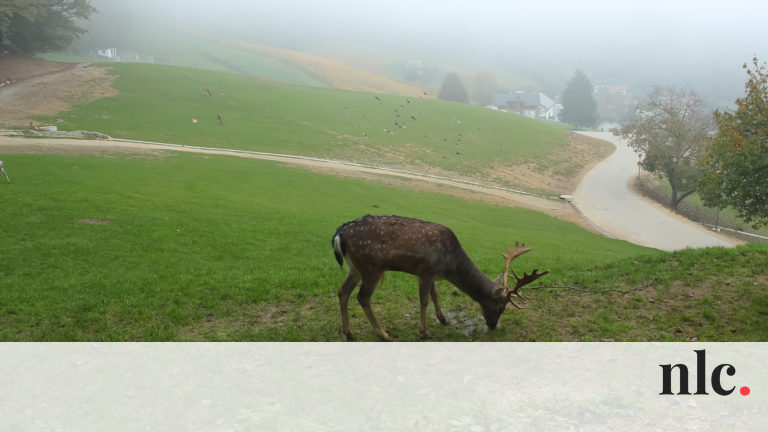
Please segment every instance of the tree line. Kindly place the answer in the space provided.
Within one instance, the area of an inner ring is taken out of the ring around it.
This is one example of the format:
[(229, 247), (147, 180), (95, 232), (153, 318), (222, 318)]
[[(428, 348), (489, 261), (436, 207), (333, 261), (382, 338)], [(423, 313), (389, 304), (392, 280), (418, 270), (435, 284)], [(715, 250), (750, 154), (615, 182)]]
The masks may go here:
[(0, 50), (5, 50), (15, 53), (28, 55), (40, 52), (54, 51), (66, 48), (79, 36), (86, 31), (77, 25), (77, 20), (86, 20), (96, 11), (88, 0), (3, 0), (0, 4)]
[[(720, 110), (710, 113), (704, 101), (692, 88), (655, 87), (623, 121), (616, 135), (623, 137), (640, 157), (639, 166), (667, 181), (671, 189), (670, 208), (675, 210), (686, 197), (698, 192), (705, 204), (711, 207), (732, 207), (742, 219), (756, 227), (768, 225), (768, 74), (766, 65), (753, 58), (752, 65), (743, 64), (748, 76), (745, 86), (745, 96), (735, 101), (736, 110)], [(596, 104), (590, 79), (581, 71), (577, 71), (567, 83), (561, 98), (563, 109), (559, 118), (577, 128), (592, 128), (596, 122)], [(468, 103), (470, 98), (458, 75), (450, 72), (445, 78), (438, 97), (445, 100)]]
[(748, 76), (745, 86), (745, 96), (737, 99), (735, 110), (719, 110), (709, 113), (699, 95), (693, 89), (656, 88), (636, 108), (631, 118), (625, 120), (617, 134), (627, 139), (630, 145), (640, 157), (639, 166), (667, 180), (672, 190), (670, 206), (674, 211), (685, 197), (697, 192), (708, 207), (732, 207), (742, 219), (756, 227), (768, 226), (768, 72), (765, 64), (760, 64), (757, 58), (753, 58), (751, 65), (743, 64)]

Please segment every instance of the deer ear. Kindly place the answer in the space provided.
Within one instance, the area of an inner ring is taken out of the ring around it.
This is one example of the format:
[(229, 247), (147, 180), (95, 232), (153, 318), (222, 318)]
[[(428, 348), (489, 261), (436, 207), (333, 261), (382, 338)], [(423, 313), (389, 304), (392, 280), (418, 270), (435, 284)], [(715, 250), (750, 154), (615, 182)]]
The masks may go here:
[(503, 273), (500, 273), (494, 281), (493, 281), (496, 286), (503, 286)]

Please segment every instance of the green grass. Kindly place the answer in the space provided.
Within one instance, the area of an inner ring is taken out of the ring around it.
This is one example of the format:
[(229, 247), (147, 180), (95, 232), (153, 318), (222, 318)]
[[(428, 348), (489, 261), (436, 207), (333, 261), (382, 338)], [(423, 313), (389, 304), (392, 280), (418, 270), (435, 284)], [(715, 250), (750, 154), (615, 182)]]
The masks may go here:
[[(120, 157), (13, 155), (6, 157), (14, 183), (0, 187), (0, 251), (0, 341), (162, 341), (175, 340), (288, 341), (342, 341), (336, 293), (345, 275), (334, 260), (329, 241), (337, 225), (367, 213), (398, 214), (436, 221), (452, 228), (476, 264), (491, 277), (502, 270), (502, 247), (519, 239), (535, 249), (516, 262), (517, 270), (550, 269), (552, 273), (526, 289), (531, 309), (504, 313), (499, 330), (487, 332), (475, 302), (448, 283), (440, 282), (441, 302), (452, 324), (439, 326), (430, 307), (430, 328), (437, 341), (649, 340), (699, 340), (728, 341), (764, 340), (768, 332), (768, 249), (760, 246), (665, 253), (590, 234), (577, 226), (533, 212), (463, 201), (452, 197), (327, 176), (267, 162), (229, 157), (166, 153), (160, 156)], [(418, 340), (418, 297), (415, 277), (391, 272), (373, 298), (374, 307), (390, 335), (401, 341)], [(361, 341), (377, 339), (354, 299), (350, 308), (353, 331)], [(80, 222), (88, 217), (109, 220), (101, 225)]]
[(43, 54), (37, 55), (37, 57), (50, 61), (58, 62), (71, 63), (92, 62), (93, 59), (76, 55), (64, 53), (47, 53)]
[(296, 65), (225, 44), (190, 32), (185, 32), (159, 24), (143, 26), (143, 30), (136, 33), (135, 48), (141, 53), (151, 55), (157, 63), (241, 74), (248, 76), (254, 76), (273, 81), (299, 85), (326, 87), (325, 83), (304, 71)]
[[(83, 129), (99, 131), (115, 137), (323, 157), (396, 167), (416, 167), (466, 175), (489, 172), (494, 164), (507, 165), (532, 161), (566, 148), (568, 131), (555, 126), (481, 108), (441, 101), (380, 95), (381, 103), (373, 94), (288, 85), (262, 81), (232, 74), (164, 66), (136, 64), (116, 64), (111, 68), (118, 77), (115, 83), (119, 95), (81, 106), (52, 118), (40, 118), (44, 122), (56, 122), (64, 130)], [(217, 113), (221, 114), (225, 125), (217, 125)], [(202, 88), (209, 88), (214, 96), (205, 95)], [(191, 118), (199, 119), (199, 124), (191, 124)]]
[[(768, 250), (764, 246), (665, 253), (597, 236), (571, 224), (534, 212), (463, 201), (457, 198), (317, 174), (264, 161), (167, 152), (159, 156), (118, 157), (18, 155), (5, 156), (14, 184), (0, 187), (0, 247), (5, 257), (0, 263), (0, 341), (145, 340), (341, 341), (336, 293), (345, 274), (334, 261), (329, 240), (337, 225), (367, 213), (398, 214), (440, 222), (453, 229), (476, 264), (491, 277), (500, 272), (502, 246), (521, 239), (536, 250), (519, 261), (517, 270), (550, 269), (552, 273), (526, 289), (533, 309), (505, 313), (499, 330), (487, 332), (476, 304), (449, 284), (440, 283), (441, 302), (452, 324), (440, 327), (430, 312), (430, 329), (438, 341), (641, 340), (766, 340)], [(119, 95), (81, 106), (53, 118), (64, 129), (92, 129), (120, 137), (353, 160), (377, 165), (420, 166), (477, 177), (492, 162), (506, 165), (550, 159), (565, 147), (568, 131), (541, 123), (460, 104), (385, 96), (278, 84), (218, 72), (122, 63), (113, 68)], [(398, 341), (418, 340), (418, 299), (414, 277), (393, 272), (373, 297), (374, 306), (387, 331)], [(351, 302), (352, 331), (362, 340), (377, 340), (359, 307)], [(407, 130), (389, 126), (405, 117)], [(87, 218), (105, 219), (104, 225), (80, 222)], [(224, 126), (215, 125), (216, 112), (223, 113)], [(202, 87), (211, 88), (213, 96), (203, 94)]]
[[(572, 285), (566, 287), (538, 289), (541, 310), (531, 316), (517, 317), (520, 325), (547, 325), (554, 321), (555, 328), (543, 334), (546, 340), (623, 341), (765, 341), (768, 330), (765, 318), (768, 314), (768, 248), (756, 244), (733, 249), (713, 248), (681, 251), (619, 260), (606, 266), (593, 267), (572, 280)], [(524, 337), (525, 330), (521, 329), (517, 337)]]
[[(576, 226), (534, 212), (465, 202), (456, 198), (331, 177), (261, 161), (171, 153), (165, 157), (115, 158), (14, 155), (6, 158), (15, 183), (2, 187), (0, 247), (5, 257), (0, 263), (0, 340), (340, 340), (336, 292), (344, 276), (333, 257), (329, 241), (337, 225), (367, 213), (400, 214), (437, 221), (452, 227), (480, 268), (493, 276), (501, 270), (503, 245), (522, 239), (536, 249), (518, 264), (527, 269), (538, 267), (554, 271), (550, 281), (571, 279), (588, 267), (639, 254), (653, 254), (657, 252), (593, 235)], [(416, 281), (408, 275), (392, 274), (373, 298), (389, 330), (402, 341), (417, 338), (416, 316), (404, 320), (403, 313), (416, 313), (417, 296)], [(443, 285), (445, 310), (479, 319), (478, 307), (466, 296), (450, 294), (456, 289)], [(376, 339), (357, 305), (353, 305), (353, 329), (364, 339)], [(462, 331), (439, 327), (441, 338), (467, 340)], [(480, 328), (474, 337), (505, 338), (505, 331), (487, 335)], [(82, 223), (87, 217), (111, 220), (104, 224)]]

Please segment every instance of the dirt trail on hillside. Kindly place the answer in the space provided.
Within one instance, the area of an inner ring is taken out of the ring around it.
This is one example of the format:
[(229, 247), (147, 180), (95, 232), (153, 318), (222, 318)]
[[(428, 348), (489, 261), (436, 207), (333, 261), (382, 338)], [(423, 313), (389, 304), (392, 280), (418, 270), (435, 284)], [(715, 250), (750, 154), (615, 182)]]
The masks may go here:
[[(274, 161), (334, 175), (359, 179), (366, 179), (409, 188), (437, 192), (470, 200), (512, 207), (519, 207), (537, 211), (570, 222), (576, 223), (588, 230), (595, 231), (593, 227), (586, 221), (568, 204), (564, 202), (525, 195), (492, 187), (465, 183), (453, 180), (392, 171), (385, 169), (352, 165), (340, 162), (315, 160), (238, 152), (234, 151), (120, 141), (99, 141), (60, 139), (32, 139), (16, 136), (0, 136), (0, 154), (50, 154), (73, 155), (95, 155), (106, 157), (118, 154), (135, 154), (141, 157), (165, 157), (179, 151), (203, 154), (223, 155)], [(23, 174), (13, 172), (12, 158), (6, 156), (8, 173), (18, 182), (23, 178)]]
[(34, 116), (45, 115), (54, 115), (70, 108), (74, 105), (88, 102), (117, 93), (112, 86), (113, 76), (109, 75), (105, 67), (93, 67), (86, 63), (79, 64), (52, 62), (40, 59), (4, 55), (0, 55), (0, 79), (9, 78), (13, 83), (0, 88), (0, 127), (27, 126)]
[[(534, 197), (486, 186), (468, 184), (463, 182), (342, 163), (251, 154), (221, 150), (206, 150), (182, 147), (112, 141), (93, 141), (58, 139), (30, 139), (18, 137), (0, 136), (0, 157), (8, 160), (9, 176), (23, 178), (23, 173), (14, 173), (12, 158), (8, 158), (8, 154), (30, 154), (96, 155), (108, 157), (118, 154), (134, 154), (140, 157), (160, 157), (172, 155), (174, 151), (215, 154), (272, 160), (290, 165), (338, 176), (370, 180), (407, 188), (437, 192), (486, 203), (531, 209), (580, 225), (590, 230), (595, 231), (569, 204), (559, 201)], [(0, 55), (0, 79), (11, 78), (13, 84), (0, 88), (0, 126), (26, 126), (34, 115), (54, 115), (73, 106), (117, 93), (112, 87), (113, 76), (108, 73), (108, 68), (82, 64), (60, 63), (37, 59)], [(568, 151), (573, 159), (591, 158), (596, 160), (586, 161), (582, 171), (576, 175), (559, 176), (542, 166), (497, 167), (494, 178), (477, 179), (481, 183), (496, 183), (500, 179), (525, 179), (524, 187), (534, 190), (553, 190), (569, 194), (584, 174), (602, 158), (594, 156), (595, 147), (582, 137), (576, 136), (571, 138)]]

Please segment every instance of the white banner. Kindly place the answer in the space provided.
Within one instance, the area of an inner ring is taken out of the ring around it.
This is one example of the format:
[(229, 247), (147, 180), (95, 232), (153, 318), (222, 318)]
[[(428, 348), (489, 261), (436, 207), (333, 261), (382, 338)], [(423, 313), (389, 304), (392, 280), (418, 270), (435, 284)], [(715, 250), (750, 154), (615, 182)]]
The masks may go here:
[(673, 431), (747, 431), (768, 430), (768, 370), (768, 344), (704, 343), (679, 344), (665, 343), (430, 343), (418, 344), (352, 343), (318, 344), (267, 343), (61, 344), (0, 344), (0, 431), (102, 431), (399, 431)]

